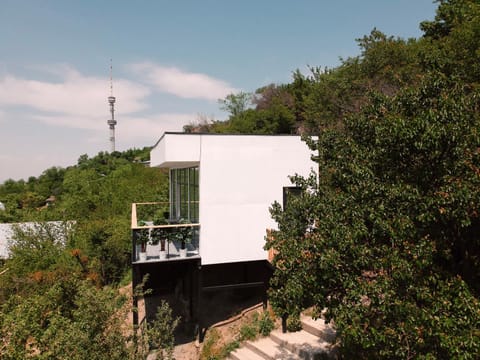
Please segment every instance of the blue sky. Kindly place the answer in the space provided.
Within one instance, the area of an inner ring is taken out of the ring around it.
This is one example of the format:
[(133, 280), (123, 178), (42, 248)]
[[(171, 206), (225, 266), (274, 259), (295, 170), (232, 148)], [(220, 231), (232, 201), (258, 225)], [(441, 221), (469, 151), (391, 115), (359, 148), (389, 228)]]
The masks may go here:
[(222, 120), (226, 116), (219, 109), (217, 100), (233, 92), (252, 91), (267, 84), (289, 82), (295, 68), (307, 73), (307, 66), (335, 67), (340, 63), (339, 59), (358, 55), (359, 51), (355, 39), (367, 34), (375, 27), (387, 34), (404, 38), (421, 36), (419, 22), (434, 18), (436, 6), (431, 0), (341, 0), (334, 1), (312, 0), (245, 0), (241, 1), (215, 0), (141, 1), (45, 0), (2, 0), (0, 4), (0, 181), (38, 176), (49, 167), (74, 165), (81, 154), (94, 155), (100, 151), (109, 151), (107, 120), (109, 116), (107, 98), (110, 94), (109, 70), (113, 58), (113, 93), (116, 98), (116, 150), (153, 145), (164, 131), (180, 131), (185, 124), (196, 121), (203, 116)]

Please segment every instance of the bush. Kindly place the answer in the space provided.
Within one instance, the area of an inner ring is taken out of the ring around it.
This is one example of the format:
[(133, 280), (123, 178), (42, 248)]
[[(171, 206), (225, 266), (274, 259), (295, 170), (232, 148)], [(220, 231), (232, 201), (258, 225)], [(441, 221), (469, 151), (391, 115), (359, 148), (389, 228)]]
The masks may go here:
[(220, 334), (217, 329), (213, 328), (208, 331), (207, 335), (203, 344), (202, 351), (200, 355), (200, 360), (216, 360), (221, 358), (221, 354), (222, 350), (220, 344)]
[(205, 340), (200, 359), (203, 360), (214, 360), (227, 358), (230, 353), (240, 347), (241, 342), (249, 340), (253, 340), (259, 336), (257, 335), (268, 336), (274, 327), (274, 321), (268, 312), (263, 312), (260, 317), (258, 313), (254, 313), (251, 319), (241, 326), (239, 332), (234, 340), (226, 344), (222, 343), (219, 331), (214, 328), (209, 331)]
[(89, 359), (98, 360), (105, 359), (105, 353), (112, 360), (116, 359), (121, 360), (129, 358), (128, 339), (123, 333), (124, 306), (125, 298), (119, 296), (116, 290), (107, 288), (103, 289), (98, 289), (89, 282), (76, 279), (72, 277), (57, 282), (42, 293), (38, 292), (28, 297), (14, 295), (1, 307), (0, 318), (0, 337), (2, 341), (0, 348), (0, 358), (7, 360), (31, 358), (34, 353), (37, 359)]
[(268, 336), (272, 330), (273, 330), (275, 325), (273, 320), (269, 312), (265, 311), (266, 312), (263, 312), (260, 318), (257, 323), (258, 331), (262, 336)]
[(144, 332), (144, 335), (148, 341), (149, 347), (157, 349), (157, 359), (161, 360), (166, 359), (173, 359), (174, 340), (175, 342), (174, 332), (180, 320), (178, 316), (175, 320), (172, 316), (172, 311), (167, 302), (163, 300), (157, 310), (155, 319), (152, 323), (146, 324), (146, 328)]
[(302, 330), (302, 325), (300, 320), (300, 316), (297, 314), (291, 314), (287, 319), (287, 331), (290, 332), (296, 332)]
[(258, 333), (255, 324), (249, 323), (243, 325), (240, 329), (240, 334), (239, 339), (240, 341), (251, 340), (255, 339)]

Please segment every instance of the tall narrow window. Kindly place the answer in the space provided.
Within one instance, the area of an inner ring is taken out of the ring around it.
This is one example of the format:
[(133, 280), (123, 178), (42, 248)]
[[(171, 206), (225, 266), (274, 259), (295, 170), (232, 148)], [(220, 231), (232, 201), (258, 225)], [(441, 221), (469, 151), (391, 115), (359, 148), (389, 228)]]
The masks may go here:
[(170, 214), (171, 220), (185, 219), (191, 222), (199, 222), (199, 194), (198, 171), (198, 167), (191, 167), (193, 168), (173, 169), (170, 170), (170, 197), (171, 201), (170, 208)]
[(289, 200), (293, 198), (291, 197), (298, 197), (300, 196), (302, 192), (302, 188), (300, 187), (295, 187), (291, 186), (293, 187), (283, 187), (283, 209), (286, 210)]

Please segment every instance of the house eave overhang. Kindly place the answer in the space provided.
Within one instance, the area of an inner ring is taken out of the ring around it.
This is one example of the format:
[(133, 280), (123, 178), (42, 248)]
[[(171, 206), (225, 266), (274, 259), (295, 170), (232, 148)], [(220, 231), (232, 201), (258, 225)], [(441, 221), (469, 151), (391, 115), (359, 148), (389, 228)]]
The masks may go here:
[(185, 136), (185, 134), (177, 133), (165, 133), (151, 150), (150, 154), (151, 162), (150, 167), (171, 168), (183, 168), (199, 166), (200, 162), (201, 146), (201, 136)]
[(171, 169), (182, 168), (198, 167), (200, 163), (197, 161), (168, 161), (158, 164), (156, 164), (155, 167)]

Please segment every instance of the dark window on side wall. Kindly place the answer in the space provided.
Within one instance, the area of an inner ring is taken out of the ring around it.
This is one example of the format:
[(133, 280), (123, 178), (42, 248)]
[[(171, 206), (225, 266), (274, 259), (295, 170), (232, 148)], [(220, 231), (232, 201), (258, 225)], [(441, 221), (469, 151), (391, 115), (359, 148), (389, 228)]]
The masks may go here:
[(302, 188), (300, 187), (283, 187), (283, 209), (286, 210), (288, 205), (289, 199), (291, 199), (293, 197), (298, 197), (300, 196), (302, 192)]

